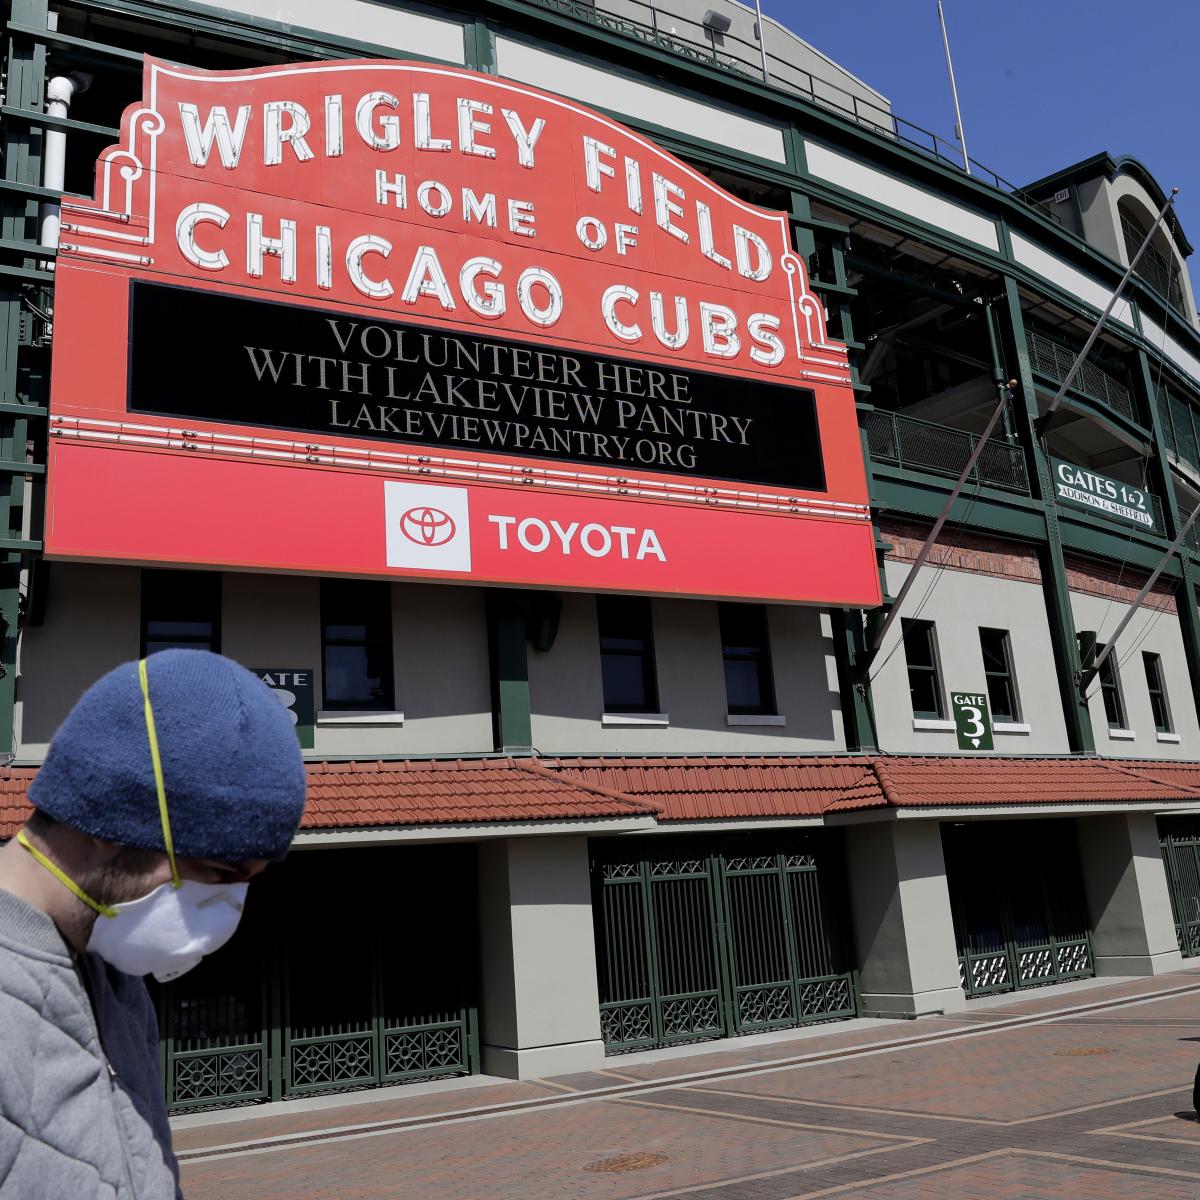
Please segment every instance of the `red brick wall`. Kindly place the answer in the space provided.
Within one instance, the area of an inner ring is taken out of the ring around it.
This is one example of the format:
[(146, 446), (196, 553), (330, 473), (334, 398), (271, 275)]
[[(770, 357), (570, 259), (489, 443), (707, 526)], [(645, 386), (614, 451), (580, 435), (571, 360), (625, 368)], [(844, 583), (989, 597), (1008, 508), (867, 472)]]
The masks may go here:
[[(1036, 583), (1041, 583), (1040, 566), (1035, 548), (1016, 542), (968, 531), (944, 529), (927, 560), (928, 564), (972, 573)], [(893, 547), (885, 554), (888, 559), (901, 562), (913, 562), (930, 528), (903, 521), (885, 518), (880, 521), (880, 536)]]
[[(1139, 569), (1112, 563), (1104, 563), (1067, 554), (1065, 564), (1069, 590), (1131, 604), (1145, 583), (1149, 574)], [(1144, 602), (1144, 608), (1167, 613), (1176, 613), (1177, 609), (1172, 585), (1159, 580)]]

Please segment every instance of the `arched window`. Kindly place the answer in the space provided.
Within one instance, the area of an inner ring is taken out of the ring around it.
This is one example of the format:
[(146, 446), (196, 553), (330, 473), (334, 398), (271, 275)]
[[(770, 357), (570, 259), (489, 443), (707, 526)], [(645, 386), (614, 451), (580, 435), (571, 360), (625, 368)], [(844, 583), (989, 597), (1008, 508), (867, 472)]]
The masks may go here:
[[(1182, 310), (1184, 305), (1178, 264), (1163, 231), (1155, 230), (1155, 235), (1141, 260), (1135, 273), (1164, 296), (1172, 306)], [(1127, 257), (1132, 260), (1151, 226), (1153, 217), (1140, 211), (1133, 205), (1121, 201), (1118, 208)]]

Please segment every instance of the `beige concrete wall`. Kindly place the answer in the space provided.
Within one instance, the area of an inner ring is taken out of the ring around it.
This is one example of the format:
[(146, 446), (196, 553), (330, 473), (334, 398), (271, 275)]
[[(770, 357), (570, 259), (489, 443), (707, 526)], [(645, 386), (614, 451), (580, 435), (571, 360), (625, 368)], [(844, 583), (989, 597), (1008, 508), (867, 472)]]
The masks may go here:
[[(1127, 730), (1133, 737), (1115, 736), (1109, 728), (1097, 679), (1089, 687), (1089, 706), (1097, 753), (1114, 756), (1194, 759), (1200, 756), (1200, 728), (1184, 651), (1182, 631), (1177, 613), (1153, 611), (1144, 607), (1136, 613), (1116, 644), (1117, 670), (1125, 705)], [(1076, 630), (1097, 632), (1099, 642), (1105, 642), (1129, 608), (1128, 602), (1073, 591), (1070, 598)], [(1156, 734), (1142, 658), (1143, 652), (1159, 653), (1177, 741), (1167, 740)]]
[(480, 847), (481, 1043), (484, 1072), (515, 1078), (531, 1078), (599, 1068), (603, 1062), (590, 881), (586, 837), (516, 838), (484, 842)]
[(956, 946), (939, 824), (934, 821), (889, 821), (846, 828), (851, 911), (858, 959), (864, 1016), (914, 1016), (963, 1008), (966, 1000), (960, 983)]
[(52, 565), (44, 624), (24, 629), (20, 640), (14, 744), (19, 759), (39, 761), (44, 755), (51, 737), (82, 692), (104, 673), (139, 654), (139, 628), (140, 576), (136, 569), (111, 566), (56, 563)]
[(768, 619), (777, 704), (785, 725), (729, 726), (717, 607), (713, 602), (658, 599), (651, 601), (660, 708), (669, 721), (668, 726), (605, 727), (595, 600), (589, 595), (567, 594), (564, 599), (558, 638), (549, 653), (529, 652), (533, 743), (541, 753), (792, 753), (832, 751), (845, 748), (836, 670), (828, 616), (817, 609), (770, 605)]
[(459, 23), (401, 10), (393, 4), (361, 0), (269, 0), (231, 0), (211, 6), (223, 14), (235, 12), (277, 24), (286, 29), (294, 28), (330, 34), (395, 49), (402, 58), (403, 52), (459, 63), (465, 62), (463, 27)]
[[(905, 616), (932, 621), (936, 626), (947, 720), (943, 729), (915, 728), (900, 619), (893, 624), (872, 668), (872, 690), (880, 747), (888, 751), (920, 754), (956, 752), (957, 744), (949, 698), (951, 691), (985, 692), (986, 688), (979, 627), (1008, 629), (1021, 712), (1019, 724), (1029, 726), (1028, 732), (995, 732), (995, 751), (1002, 753), (1066, 753), (1069, 748), (1042, 585), (1036, 583), (926, 566), (906, 601)], [(909, 564), (888, 560), (885, 567), (888, 592), (895, 596), (909, 570)]]
[[(489, 751), (493, 746), (486, 623), (481, 590), (418, 584), (392, 585), (394, 673), (397, 711), (392, 714), (369, 714), (348, 724), (344, 713), (319, 715), (313, 754), (361, 757), (397, 754), (451, 754)], [(17, 720), (18, 753), (22, 759), (40, 760), (52, 734), (80, 693), (105, 671), (138, 655), (140, 623), (140, 571), (132, 567), (54, 564), (45, 624), (23, 631)], [(321, 705), (320, 584), (316, 577), (227, 573), (222, 578), (222, 651), (251, 668), (305, 668), (314, 672), (318, 711)]]
[(1079, 818), (1077, 822), (1081, 862), (1093, 930), (1093, 946), (1097, 975), (1154, 975), (1182, 968), (1155, 817), (1149, 813), (1132, 813)]

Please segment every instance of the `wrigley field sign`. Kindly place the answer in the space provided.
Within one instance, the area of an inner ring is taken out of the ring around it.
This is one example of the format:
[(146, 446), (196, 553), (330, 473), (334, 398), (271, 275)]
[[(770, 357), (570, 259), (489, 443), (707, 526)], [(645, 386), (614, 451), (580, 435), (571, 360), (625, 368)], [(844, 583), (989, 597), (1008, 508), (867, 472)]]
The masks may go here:
[(1051, 458), (1055, 487), (1055, 494), (1060, 501), (1102, 512), (1139, 525), (1150, 531), (1154, 530), (1154, 518), (1147, 493), (1130, 485), (1056, 458)]
[(145, 58), (141, 101), (124, 112), (118, 142), (98, 157), (93, 198), (63, 197), (56, 277), (45, 551), (53, 558), (865, 606), (881, 602), (868, 493), (846, 347), (828, 336), (825, 308), (793, 246), (789, 215), (748, 204), (637, 133), (560, 95), (456, 67), (368, 59), (207, 71)]

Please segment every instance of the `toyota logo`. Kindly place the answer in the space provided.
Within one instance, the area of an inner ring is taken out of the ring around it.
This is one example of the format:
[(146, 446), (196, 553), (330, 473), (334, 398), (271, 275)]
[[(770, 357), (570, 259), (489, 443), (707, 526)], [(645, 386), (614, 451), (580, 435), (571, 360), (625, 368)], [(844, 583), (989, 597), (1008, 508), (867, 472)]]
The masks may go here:
[(456, 532), (456, 524), (449, 514), (439, 509), (426, 506), (419, 506), (408, 510), (400, 517), (400, 528), (405, 537), (419, 545), (433, 547), (444, 545), (454, 537)]

